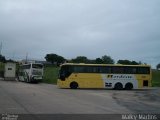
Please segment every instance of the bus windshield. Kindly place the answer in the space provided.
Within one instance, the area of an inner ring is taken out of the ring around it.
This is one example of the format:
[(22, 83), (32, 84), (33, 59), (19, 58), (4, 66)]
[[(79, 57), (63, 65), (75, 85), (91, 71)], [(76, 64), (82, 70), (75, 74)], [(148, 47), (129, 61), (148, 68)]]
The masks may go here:
[(43, 68), (43, 65), (41, 64), (32, 64), (32, 68), (39, 68), (39, 69)]

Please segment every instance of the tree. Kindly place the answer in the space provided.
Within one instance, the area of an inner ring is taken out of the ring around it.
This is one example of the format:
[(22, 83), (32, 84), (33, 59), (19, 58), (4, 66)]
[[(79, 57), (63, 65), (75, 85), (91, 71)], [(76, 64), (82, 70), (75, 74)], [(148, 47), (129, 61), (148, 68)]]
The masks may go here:
[(102, 59), (101, 57), (103, 64), (114, 64), (114, 60), (109, 56), (105, 55), (103, 57), (102, 55)]
[(5, 61), (7, 62), (16, 62), (14, 60), (10, 59), (8, 60)]
[(139, 63), (135, 61), (125, 60), (118, 60), (117, 64), (132, 65), (137, 65), (141, 64), (139, 61)]
[(47, 62), (51, 62), (53, 64), (57, 64), (58, 65), (65, 62), (65, 59), (63, 57), (56, 54), (50, 53), (52, 54), (47, 54), (45, 57), (45, 58)]
[(158, 71), (159, 69), (160, 71), (160, 63), (159, 64), (158, 63), (156, 67)]
[(117, 64), (121, 64), (128, 65), (130, 64), (130, 61), (128, 60), (118, 60)]
[(103, 60), (100, 58), (96, 58), (95, 63), (98, 64), (103, 64)]
[(105, 55), (100, 58), (96, 58), (95, 61), (96, 64), (114, 64), (114, 60), (109, 56)]
[(0, 62), (6, 62), (6, 60), (4, 56), (0, 55)]
[(88, 63), (89, 61), (87, 57), (83, 56), (77, 56), (76, 58), (71, 60), (73, 63)]
[(131, 61), (131, 65), (139, 65), (139, 63), (135, 61)]

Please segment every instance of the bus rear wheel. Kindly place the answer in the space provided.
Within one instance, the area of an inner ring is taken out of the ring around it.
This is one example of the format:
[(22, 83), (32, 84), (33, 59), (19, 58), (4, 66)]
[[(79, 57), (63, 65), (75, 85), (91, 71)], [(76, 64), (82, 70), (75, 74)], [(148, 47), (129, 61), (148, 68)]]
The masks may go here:
[(73, 89), (77, 89), (78, 87), (78, 83), (77, 82), (74, 82), (70, 83), (70, 88)]
[(119, 82), (115, 84), (114, 89), (117, 90), (122, 90), (123, 88), (123, 87), (122, 83)]
[(133, 88), (133, 84), (132, 83), (128, 83), (125, 85), (125, 89), (128, 90), (134, 89)]

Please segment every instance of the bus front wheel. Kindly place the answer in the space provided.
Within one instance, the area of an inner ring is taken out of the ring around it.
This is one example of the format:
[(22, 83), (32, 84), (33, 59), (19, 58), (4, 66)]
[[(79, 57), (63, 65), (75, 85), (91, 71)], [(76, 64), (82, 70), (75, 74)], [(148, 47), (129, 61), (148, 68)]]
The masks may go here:
[(77, 89), (78, 87), (78, 83), (77, 82), (73, 82), (70, 84), (70, 88), (73, 89)]
[(119, 82), (115, 84), (114, 89), (117, 90), (122, 90), (123, 88), (123, 87), (122, 83)]

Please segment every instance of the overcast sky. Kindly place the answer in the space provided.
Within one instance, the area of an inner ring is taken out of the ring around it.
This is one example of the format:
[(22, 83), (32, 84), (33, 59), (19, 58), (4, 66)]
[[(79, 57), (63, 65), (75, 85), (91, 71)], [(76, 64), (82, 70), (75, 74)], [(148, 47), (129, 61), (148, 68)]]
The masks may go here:
[(24, 59), (27, 52), (29, 58), (41, 60), (44, 59), (45, 55), (49, 53), (55, 53), (69, 59), (74, 58), (77, 56), (85, 56), (92, 59), (106, 55), (111, 56), (115, 61), (121, 59), (126, 59), (146, 62), (154, 66), (160, 62), (160, 0), (0, 0), (0, 42), (2, 42), (2, 54), (8, 58), (13, 59)]

